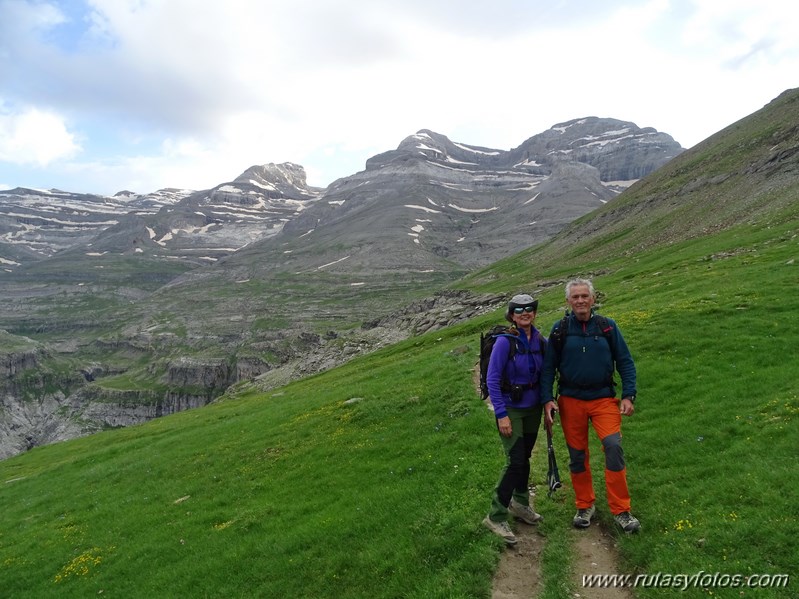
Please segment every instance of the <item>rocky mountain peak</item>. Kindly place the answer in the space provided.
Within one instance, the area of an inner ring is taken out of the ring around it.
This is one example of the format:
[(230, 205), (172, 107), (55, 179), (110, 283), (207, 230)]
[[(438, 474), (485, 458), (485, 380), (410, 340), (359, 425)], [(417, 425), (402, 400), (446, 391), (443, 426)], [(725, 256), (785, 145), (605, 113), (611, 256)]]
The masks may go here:
[(396, 150), (383, 153), (369, 159), (366, 164), (367, 170), (378, 169), (392, 163), (416, 160), (430, 161), (459, 168), (491, 168), (498, 165), (498, 157), (502, 156), (503, 152), (499, 150), (453, 142), (446, 136), (427, 129), (423, 129), (412, 135), (407, 137), (401, 141)]
[(285, 197), (301, 196), (306, 197), (317, 194), (320, 190), (308, 187), (305, 169), (301, 166), (290, 162), (278, 164), (272, 163), (251, 166), (247, 169), (232, 182), (233, 185), (249, 185), (262, 188), (265, 192), (277, 191)]
[(535, 164), (551, 167), (555, 162), (568, 161), (582, 162), (598, 168), (602, 182), (625, 181), (639, 179), (681, 153), (683, 149), (671, 136), (650, 127), (642, 128), (631, 122), (608, 118), (586, 117), (557, 124), (545, 131), (530, 138), (510, 152), (515, 165)]

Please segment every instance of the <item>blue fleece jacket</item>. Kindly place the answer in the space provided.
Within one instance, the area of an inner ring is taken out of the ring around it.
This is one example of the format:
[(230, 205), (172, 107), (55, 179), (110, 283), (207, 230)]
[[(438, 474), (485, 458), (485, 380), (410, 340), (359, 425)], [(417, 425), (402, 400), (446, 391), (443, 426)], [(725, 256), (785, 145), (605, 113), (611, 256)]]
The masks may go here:
[[(632, 396), (636, 395), (636, 369), (628, 347), (615, 322), (611, 319), (606, 317), (611, 330), (612, 340), (610, 344), (602, 331), (595, 314), (586, 322), (579, 321), (573, 313), (567, 320), (567, 334), (559, 356), (550, 343), (551, 350), (546, 354), (541, 375), (541, 390), (543, 403), (553, 400), (553, 388), (556, 372), (560, 372), (559, 389), (556, 393), (580, 399), (588, 400), (615, 396), (615, 391), (611, 383), (615, 368), (621, 377), (622, 385), (622, 397)], [(552, 331), (559, 325), (559, 321), (553, 325)], [(615, 355), (611, 348), (611, 344), (615, 350)]]
[[(543, 354), (546, 342), (538, 330), (533, 327), (530, 341), (522, 331), (516, 338), (512, 335), (502, 335), (497, 338), (492, 350), (486, 375), (489, 396), (497, 419), (507, 416), (507, 408), (530, 408), (540, 404), (540, 392), (539, 381), (543, 360)], [(520, 401), (513, 402), (509, 391), (500, 389), (503, 379), (513, 385), (521, 385), (525, 387)], [(509, 360), (511, 343), (517, 344), (513, 357)]]

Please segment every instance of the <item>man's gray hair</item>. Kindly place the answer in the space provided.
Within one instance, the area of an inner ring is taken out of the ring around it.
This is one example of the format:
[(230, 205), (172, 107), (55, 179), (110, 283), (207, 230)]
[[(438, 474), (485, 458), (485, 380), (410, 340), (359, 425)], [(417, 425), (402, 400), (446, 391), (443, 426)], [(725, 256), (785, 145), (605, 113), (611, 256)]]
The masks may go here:
[(595, 297), (595, 291), (591, 280), (586, 279), (582, 278), (575, 278), (568, 281), (565, 286), (565, 296), (567, 300), (570, 296), (571, 288), (578, 286), (587, 286), (590, 294), (593, 297)]

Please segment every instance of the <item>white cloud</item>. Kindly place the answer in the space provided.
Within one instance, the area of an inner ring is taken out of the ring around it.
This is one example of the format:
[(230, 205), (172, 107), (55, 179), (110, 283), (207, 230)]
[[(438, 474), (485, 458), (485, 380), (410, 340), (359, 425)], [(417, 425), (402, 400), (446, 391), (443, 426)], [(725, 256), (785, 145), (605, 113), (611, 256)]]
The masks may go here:
[[(252, 164), (291, 161), (305, 166), (312, 184), (323, 185), (362, 169), (368, 157), (395, 147), (403, 138), (427, 127), (463, 143), (507, 150), (559, 122), (585, 116), (614, 117), (663, 130), (688, 147), (754, 111), (795, 83), (799, 62), (799, 37), (791, 30), (799, 9), (778, 0), (647, 0), (559, 0), (438, 0), (230, 0), (220, 3), (174, 0), (167, 2), (89, 0), (82, 11), (80, 2), (0, 1), (0, 85), (8, 109), (0, 111), (2, 132), (18, 131), (13, 140), (0, 140), (0, 179), (16, 185), (39, 186), (46, 180), (69, 190), (111, 193), (123, 187), (145, 192), (166, 186), (204, 188), (230, 180)], [(45, 132), (32, 124), (20, 129), (24, 114), (51, 118)], [(48, 164), (47, 170), (13, 169), (12, 157), (30, 156), (26, 164)]]
[(46, 166), (54, 161), (72, 158), (81, 150), (73, 134), (69, 132), (65, 123), (58, 115), (33, 108), (16, 114), (0, 113), (0, 160), (16, 164), (31, 164)]

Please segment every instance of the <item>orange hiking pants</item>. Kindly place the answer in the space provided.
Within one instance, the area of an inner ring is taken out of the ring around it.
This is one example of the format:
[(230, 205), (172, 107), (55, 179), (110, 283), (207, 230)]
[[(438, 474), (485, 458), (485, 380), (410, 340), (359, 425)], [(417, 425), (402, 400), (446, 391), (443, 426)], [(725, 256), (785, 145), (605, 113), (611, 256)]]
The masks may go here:
[(576, 500), (577, 509), (586, 509), (595, 503), (595, 497), (589, 460), (588, 425), (590, 421), (603, 446), (605, 458), (605, 480), (608, 503), (611, 511), (614, 515), (631, 510), (630, 499), (626, 477), (626, 470), (621, 442), (621, 418), (618, 399), (611, 397), (592, 400), (582, 400), (566, 396), (559, 396), (558, 402), (562, 426), (570, 457), (569, 469)]

